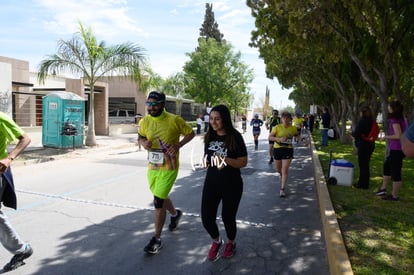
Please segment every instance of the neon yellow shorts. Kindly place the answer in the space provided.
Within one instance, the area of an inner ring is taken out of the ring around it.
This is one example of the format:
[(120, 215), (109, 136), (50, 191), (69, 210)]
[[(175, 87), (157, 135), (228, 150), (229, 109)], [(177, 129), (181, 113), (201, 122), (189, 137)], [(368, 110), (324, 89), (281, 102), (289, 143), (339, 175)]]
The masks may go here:
[(149, 184), (149, 187), (153, 195), (162, 199), (166, 199), (168, 196), (174, 184), (178, 174), (178, 170), (148, 170), (147, 176)]

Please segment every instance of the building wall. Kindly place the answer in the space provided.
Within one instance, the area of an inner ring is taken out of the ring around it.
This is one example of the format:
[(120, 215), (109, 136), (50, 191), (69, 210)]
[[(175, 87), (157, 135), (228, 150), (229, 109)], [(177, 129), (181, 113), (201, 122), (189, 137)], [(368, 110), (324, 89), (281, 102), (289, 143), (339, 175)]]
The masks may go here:
[(108, 84), (104, 82), (97, 82), (94, 87), (102, 92), (95, 93), (94, 100), (94, 111), (95, 127), (95, 131), (97, 135), (109, 135), (109, 131), (108, 110)]
[(38, 78), (38, 73), (36, 72), (30, 72), (30, 81), (33, 85), (32, 91), (33, 90), (42, 91), (43, 89), (45, 90), (54, 88), (55, 89), (64, 89), (65, 87), (65, 82), (67, 78), (63, 77), (55, 76), (48, 76), (44, 83), (39, 83)]
[(9, 115), (11, 118), (12, 114), (12, 68), (11, 64), (2, 62), (0, 60), (0, 111), (5, 113)]
[(73, 79), (65, 78), (64, 81), (64, 86), (66, 91), (75, 93), (76, 94), (82, 97), (85, 97), (85, 86), (82, 79)]
[[(8, 103), (7, 113), (15, 120), (17, 124), (22, 125), (31, 125), (34, 121), (35, 115), (35, 111), (31, 107), (36, 103), (35, 99), (24, 95), (20, 95), (20, 93), (26, 93), (30, 91), (30, 88), (26, 85), (29, 85), (30, 81), (29, 67), (29, 62), (21, 60), (0, 56), (0, 62), (4, 64), (9, 64), (11, 67), (11, 81), (7, 81), (5, 85), (10, 85), (11, 89), (9, 95), (9, 90), (1, 91), (4, 98)], [(4, 72), (7, 79), (10, 74), (9, 69), (6, 70), (9, 72)], [(18, 96), (14, 96), (14, 107), (13, 104), (13, 96), (14, 92)], [(8, 99), (6, 100), (6, 94), (8, 95)]]
[(12, 81), (15, 82), (25, 83), (29, 83), (30, 76), (29, 69), (29, 62), (22, 60), (15, 59), (6, 57), (0, 56), (0, 62), (11, 64), (12, 70)]
[(111, 97), (126, 97), (135, 98), (136, 106), (136, 113), (142, 114), (146, 114), (146, 108), (145, 104), (146, 98), (146, 94), (140, 90), (137, 84), (132, 80), (127, 78), (119, 77), (106, 77), (102, 79), (108, 83), (108, 88)]

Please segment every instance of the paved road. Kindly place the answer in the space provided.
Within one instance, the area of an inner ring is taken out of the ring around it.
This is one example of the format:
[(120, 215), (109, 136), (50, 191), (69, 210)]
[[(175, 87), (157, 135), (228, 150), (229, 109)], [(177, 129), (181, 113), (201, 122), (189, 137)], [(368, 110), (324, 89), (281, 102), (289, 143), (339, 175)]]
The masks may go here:
[[(251, 135), (249, 131), (244, 135), (249, 154), (249, 165), (242, 170), (244, 182), (244, 192), (238, 216), (238, 253), (231, 259), (221, 259), (214, 263), (209, 262), (206, 257), (211, 242), (201, 223), (199, 214), (204, 170), (191, 168), (202, 153), (202, 140), (200, 136), (184, 147), (181, 156), (181, 170), (171, 196), (177, 207), (181, 208), (185, 214), (179, 228), (174, 232), (163, 231), (164, 248), (158, 256), (146, 256), (142, 250), (152, 235), (153, 213), (150, 194), (146, 184), (146, 153), (133, 146), (135, 135), (125, 135), (113, 138), (102, 137), (98, 141), (99, 149), (79, 149), (59, 157), (54, 161), (35, 164), (28, 162), (24, 165), (15, 165), (14, 170), (19, 202), (19, 211), (6, 210), (11, 221), (21, 235), (33, 244), (35, 252), (26, 264), (10, 274), (329, 274), (329, 270), (313, 172), (310, 148), (299, 146), (295, 148), (295, 158), (291, 166), (286, 199), (279, 198), (279, 177), (274, 171), (274, 167), (267, 164), (268, 159), (266, 133), (262, 134), (258, 151), (254, 151)], [(5, 263), (11, 258), (3, 248), (0, 252), (0, 259)], [(219, 222), (220, 230), (224, 237), (224, 226)]]

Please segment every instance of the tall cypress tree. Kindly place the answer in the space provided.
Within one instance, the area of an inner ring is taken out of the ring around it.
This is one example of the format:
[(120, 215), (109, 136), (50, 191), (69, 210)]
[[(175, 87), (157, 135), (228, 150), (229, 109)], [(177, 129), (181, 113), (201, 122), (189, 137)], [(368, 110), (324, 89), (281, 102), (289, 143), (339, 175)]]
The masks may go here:
[(214, 38), (216, 41), (220, 43), (223, 39), (224, 35), (222, 34), (221, 33), (219, 29), (218, 24), (215, 20), (214, 15), (214, 13), (212, 9), (212, 4), (208, 3), (206, 3), (206, 10), (205, 14), (204, 21), (201, 28), (200, 29), (200, 37), (204, 38), (208, 41), (208, 38)]

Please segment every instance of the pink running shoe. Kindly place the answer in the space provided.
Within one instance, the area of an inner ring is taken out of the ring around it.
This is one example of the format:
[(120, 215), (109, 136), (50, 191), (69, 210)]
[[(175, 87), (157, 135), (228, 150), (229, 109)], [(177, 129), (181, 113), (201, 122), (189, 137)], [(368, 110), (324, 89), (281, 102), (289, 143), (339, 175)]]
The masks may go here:
[(220, 248), (221, 248), (223, 244), (223, 240), (219, 240), (221, 241), (218, 243), (214, 241), (213, 242), (211, 246), (208, 254), (208, 258), (209, 260), (214, 262), (215, 261), (220, 257), (220, 252), (219, 254)]
[(222, 254), (222, 257), (226, 258), (230, 258), (233, 257), (236, 252), (236, 243), (230, 243), (230, 242), (226, 244), (224, 251)]

